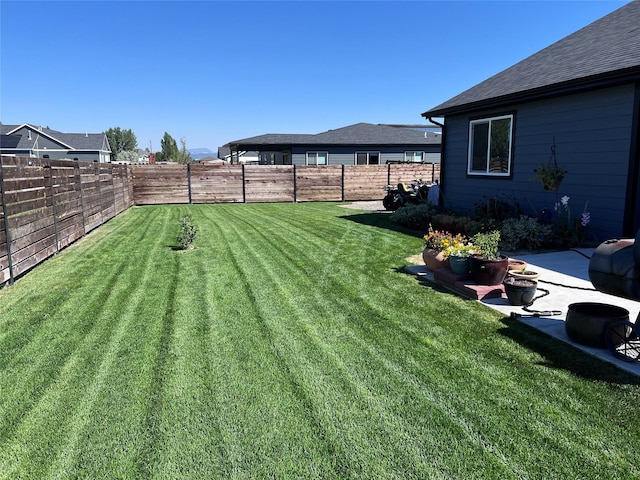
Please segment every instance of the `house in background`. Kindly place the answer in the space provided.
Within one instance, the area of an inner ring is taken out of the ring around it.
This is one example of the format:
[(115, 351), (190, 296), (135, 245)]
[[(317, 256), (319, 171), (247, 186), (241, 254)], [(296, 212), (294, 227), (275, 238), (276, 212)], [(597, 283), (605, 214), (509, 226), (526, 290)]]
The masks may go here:
[(424, 163), (440, 163), (441, 134), (431, 131), (436, 125), (387, 125), (360, 123), (317, 134), (267, 134), (231, 142), (224, 146), (230, 149), (231, 163), (237, 163), (241, 153), (251, 151), (258, 152), (258, 163), (268, 165), (364, 165), (411, 162)]
[(33, 126), (28, 124), (20, 125), (0, 125), (0, 154), (5, 155), (21, 156), (35, 158), (68, 159), (82, 161), (111, 162), (111, 150), (106, 135), (102, 133), (65, 133), (47, 128)]
[[(448, 205), (456, 209), (471, 210), (482, 197), (503, 196), (517, 200), (534, 214), (545, 208), (552, 209), (560, 197), (568, 196), (572, 216), (580, 216), (587, 202), (591, 217), (590, 229), (601, 240), (623, 236), (634, 236), (640, 225), (640, 69), (640, 1), (634, 1), (451, 99), (423, 113), (424, 118), (444, 118), (441, 186)], [(552, 161), (552, 145), (557, 163), (568, 170), (557, 192), (545, 191), (535, 177), (534, 169)]]
[[(255, 151), (234, 151), (235, 159), (235, 163), (246, 164), (259, 164), (259, 152)], [(218, 148), (218, 159), (222, 160), (226, 162), (231, 163), (232, 157), (231, 153), (231, 149), (227, 146), (223, 146)]]

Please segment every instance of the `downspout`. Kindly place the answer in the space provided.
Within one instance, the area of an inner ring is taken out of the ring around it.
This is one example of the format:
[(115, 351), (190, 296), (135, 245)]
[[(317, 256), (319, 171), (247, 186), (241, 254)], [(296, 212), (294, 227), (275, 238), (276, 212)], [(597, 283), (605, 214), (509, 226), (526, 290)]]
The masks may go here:
[(433, 118), (432, 117), (428, 117), (427, 120), (431, 123), (441, 127), (444, 131), (444, 124), (441, 123), (437, 121), (433, 120)]

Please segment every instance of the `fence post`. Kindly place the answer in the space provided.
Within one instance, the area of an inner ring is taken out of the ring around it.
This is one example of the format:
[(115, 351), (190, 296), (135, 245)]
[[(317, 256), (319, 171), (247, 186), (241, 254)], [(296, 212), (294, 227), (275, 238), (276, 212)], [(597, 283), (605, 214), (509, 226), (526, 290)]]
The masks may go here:
[(2, 157), (0, 154), (0, 195), (2, 203), (4, 224), (5, 234), (7, 249), (7, 256), (9, 272), (9, 277), (8, 284), (11, 285), (14, 283), (13, 266), (12, 260), (11, 245), (11, 237), (9, 227), (9, 223), (6, 209), (6, 205), (4, 187), (4, 180), (2, 172), (3, 166)]
[(114, 178), (114, 165), (111, 163), (109, 163), (110, 174), (111, 186), (111, 190), (113, 197), (114, 217), (118, 215), (117, 208), (117, 204), (115, 191)]
[(120, 172), (122, 185), (122, 211), (125, 211), (129, 206), (129, 201), (127, 193), (128, 175), (128, 170), (129, 164), (124, 164), (124, 173), (121, 168)]
[(344, 202), (345, 200), (345, 166), (343, 163), (341, 166), (341, 201)]
[(100, 204), (100, 219), (101, 217), (100, 224), (103, 225), (104, 223), (104, 211), (102, 203), (101, 180), (101, 166), (100, 162), (96, 163), (94, 161), (93, 168), (95, 174), (95, 166), (99, 167), (98, 168), (98, 176), (97, 174), (98, 182), (97, 180), (98, 197)]
[(86, 219), (84, 201), (83, 195), (82, 180), (81, 172), (80, 167), (80, 163), (79, 161), (74, 164), (74, 178), (77, 183), (80, 194), (80, 198), (82, 218), (83, 232), (83, 236), (86, 235)]
[(390, 185), (391, 183), (391, 163), (387, 163), (387, 184)]
[(187, 162), (187, 171), (188, 191), (188, 203), (192, 205), (192, 194), (191, 173), (191, 164)]
[(242, 164), (242, 187), (243, 203), (246, 203), (246, 188), (245, 169), (245, 164)]
[(294, 163), (293, 168), (293, 194), (294, 200), (293, 198), (294, 203), (297, 202), (297, 181), (296, 166)]
[(49, 183), (51, 198), (53, 214), (54, 233), (56, 245), (56, 251), (58, 254), (60, 250), (59, 245), (59, 235), (57, 221), (57, 214), (56, 199), (54, 191), (54, 185), (52, 169), (51, 164), (51, 159), (48, 159), (47, 164), (43, 166), (44, 170), (48, 168), (50, 182)]

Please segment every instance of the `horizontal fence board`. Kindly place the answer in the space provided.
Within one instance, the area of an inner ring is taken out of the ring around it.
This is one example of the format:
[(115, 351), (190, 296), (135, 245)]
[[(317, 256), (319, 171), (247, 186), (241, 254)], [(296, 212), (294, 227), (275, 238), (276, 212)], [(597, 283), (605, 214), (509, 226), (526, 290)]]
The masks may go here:
[(138, 205), (151, 204), (160, 204), (189, 203), (189, 190), (187, 170), (187, 165), (166, 165), (152, 165), (136, 166), (132, 168), (133, 178), (134, 203)]
[(335, 166), (296, 166), (296, 201), (342, 201), (342, 184), (343, 170), (342, 166), (333, 165)]
[(224, 203), (243, 202), (243, 169), (242, 165), (219, 165), (193, 164), (190, 169), (191, 191), (191, 201), (194, 203)]
[(0, 211), (0, 284), (11, 281), (114, 216), (133, 205), (133, 192), (131, 171), (128, 166), (72, 161), (3, 156), (0, 163), (2, 194), (2, 207)]
[(359, 166), (351, 165), (345, 165), (344, 172), (344, 200), (354, 201), (359, 200), (370, 200), (383, 198), (383, 189), (388, 181), (389, 166), (385, 165), (363, 165)]
[(295, 200), (294, 191), (294, 167), (289, 165), (285, 166), (270, 166), (253, 165), (244, 167), (245, 197), (245, 202), (291, 202)]

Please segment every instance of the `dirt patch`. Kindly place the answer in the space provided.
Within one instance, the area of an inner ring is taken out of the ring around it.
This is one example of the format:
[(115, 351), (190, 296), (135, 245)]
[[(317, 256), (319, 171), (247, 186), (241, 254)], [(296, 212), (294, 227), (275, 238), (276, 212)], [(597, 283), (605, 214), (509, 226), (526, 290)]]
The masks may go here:
[(422, 253), (419, 253), (419, 254), (405, 258), (407, 262), (413, 265), (424, 265), (424, 262), (422, 257)]
[(372, 201), (361, 201), (353, 202), (349, 204), (341, 204), (340, 207), (358, 210), (362, 210), (377, 211), (383, 213), (387, 213), (387, 210), (385, 210), (381, 200), (376, 200)]

